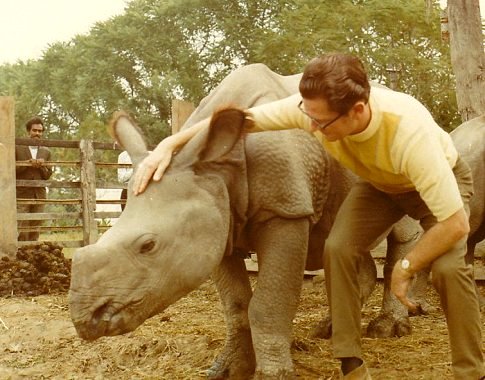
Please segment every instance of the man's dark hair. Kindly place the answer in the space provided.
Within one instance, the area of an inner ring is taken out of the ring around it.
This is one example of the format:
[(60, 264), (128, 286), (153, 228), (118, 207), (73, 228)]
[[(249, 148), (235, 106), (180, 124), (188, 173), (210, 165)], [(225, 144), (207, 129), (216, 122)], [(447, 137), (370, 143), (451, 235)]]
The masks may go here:
[(341, 114), (347, 113), (357, 101), (368, 102), (370, 91), (370, 86), (365, 69), (360, 59), (350, 54), (338, 53), (330, 53), (312, 59), (305, 67), (302, 78), (299, 85), (299, 90), (303, 98), (312, 99), (321, 98), (327, 101), (329, 106), (332, 110)]
[(27, 121), (26, 125), (26, 129), (29, 133), (33, 125), (38, 124), (42, 125), (44, 128), (44, 126), (43, 122), (41, 118), (36, 116)]

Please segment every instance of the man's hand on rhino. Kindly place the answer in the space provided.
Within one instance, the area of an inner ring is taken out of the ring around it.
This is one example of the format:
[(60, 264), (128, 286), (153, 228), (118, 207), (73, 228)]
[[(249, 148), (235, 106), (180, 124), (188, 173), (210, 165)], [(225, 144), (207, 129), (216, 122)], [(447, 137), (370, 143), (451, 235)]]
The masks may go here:
[(178, 150), (194, 136), (200, 131), (209, 126), (210, 119), (206, 118), (198, 122), (191, 127), (182, 130), (177, 133), (166, 138), (160, 142), (153, 152), (152, 152), (139, 164), (134, 176), (133, 193), (137, 195), (143, 192), (152, 178), (155, 181), (160, 181), (165, 171), (171, 162), (172, 156)]
[(401, 263), (398, 261), (394, 266), (391, 278), (391, 291), (401, 303), (407, 307), (410, 312), (416, 313), (419, 307), (407, 297), (408, 290), (412, 281), (413, 275), (408, 272), (401, 267)]
[(172, 157), (173, 151), (169, 144), (164, 143), (163, 139), (152, 153), (151, 151), (148, 156), (138, 165), (134, 175), (133, 190), (134, 195), (137, 195), (143, 192), (152, 178), (155, 181), (160, 181), (165, 171), (169, 165)]

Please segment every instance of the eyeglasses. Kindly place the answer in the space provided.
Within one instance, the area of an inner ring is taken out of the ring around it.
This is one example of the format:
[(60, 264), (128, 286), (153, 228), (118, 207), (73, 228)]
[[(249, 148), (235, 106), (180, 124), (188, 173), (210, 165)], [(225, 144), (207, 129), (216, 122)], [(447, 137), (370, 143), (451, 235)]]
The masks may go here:
[(318, 120), (311, 116), (302, 108), (303, 102), (303, 100), (301, 100), (298, 105), (299, 110), (304, 114), (311, 119), (311, 121), (315, 124), (317, 128), (323, 131), (325, 129), (336, 121), (341, 117), (345, 114), (340, 114), (338, 115), (333, 119), (328, 122), (324, 123)]

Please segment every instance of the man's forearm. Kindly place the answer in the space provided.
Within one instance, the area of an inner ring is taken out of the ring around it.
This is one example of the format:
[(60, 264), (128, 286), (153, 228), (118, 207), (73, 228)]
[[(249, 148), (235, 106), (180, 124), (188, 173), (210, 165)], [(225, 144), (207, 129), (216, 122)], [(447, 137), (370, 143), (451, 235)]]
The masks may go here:
[(162, 140), (162, 143), (168, 144), (172, 151), (175, 151), (179, 149), (184, 145), (194, 136), (200, 131), (209, 126), (210, 119), (205, 119), (200, 121), (192, 126), (186, 129), (181, 130), (175, 134), (168, 137), (164, 140)]
[(451, 248), (462, 239), (467, 236), (469, 229), (468, 219), (465, 211), (461, 209), (447, 219), (434, 225), (434, 226), (424, 233), (415, 246), (405, 257), (411, 262), (411, 270), (415, 272), (425, 268), (431, 264), (436, 259)]

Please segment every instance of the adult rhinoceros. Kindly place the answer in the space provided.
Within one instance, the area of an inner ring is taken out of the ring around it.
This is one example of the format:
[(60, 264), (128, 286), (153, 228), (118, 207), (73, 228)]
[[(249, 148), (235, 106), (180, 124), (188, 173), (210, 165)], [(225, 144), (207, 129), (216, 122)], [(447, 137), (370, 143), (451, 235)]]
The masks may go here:
[[(212, 121), (210, 129), (199, 134), (178, 152), (160, 183), (151, 183), (143, 194), (136, 197), (129, 194), (127, 205), (118, 222), (93, 245), (79, 249), (73, 257), (70, 302), (72, 320), (80, 336), (90, 340), (106, 335), (120, 334), (133, 330), (143, 322), (198, 286), (212, 274), (223, 303), (228, 328), (226, 345), (209, 372), (210, 377), (232, 377), (249, 378), (254, 371), (257, 377), (292, 377), (293, 369), (290, 353), (292, 320), (297, 306), (305, 262), (310, 269), (320, 267), (324, 242), (337, 210), (355, 178), (329, 157), (313, 137), (304, 131), (295, 130), (244, 135), (246, 120), (243, 112), (233, 109), (219, 112)], [(187, 124), (211, 114), (215, 107), (229, 101), (246, 107), (286, 96), (295, 91), (300, 76), (282, 77), (273, 73), (263, 65), (254, 65), (238, 70), (239, 81), (233, 82), (235, 74), (220, 83), (227, 91), (214, 91), (199, 107)], [(122, 115), (114, 124), (114, 134), (129, 153), (135, 167), (148, 154), (143, 139), (129, 119)], [(240, 251), (257, 251), (259, 265), (258, 286), (252, 292)], [(363, 298), (372, 290), (375, 280), (375, 265), (369, 253), (362, 258), (361, 273), (372, 275), (362, 282)], [(387, 248), (398, 253), (412, 243), (417, 229), (410, 234), (392, 234)], [(235, 94), (254, 94), (252, 98), (227, 99), (228, 88)], [(248, 84), (248, 77), (256, 78)]]

